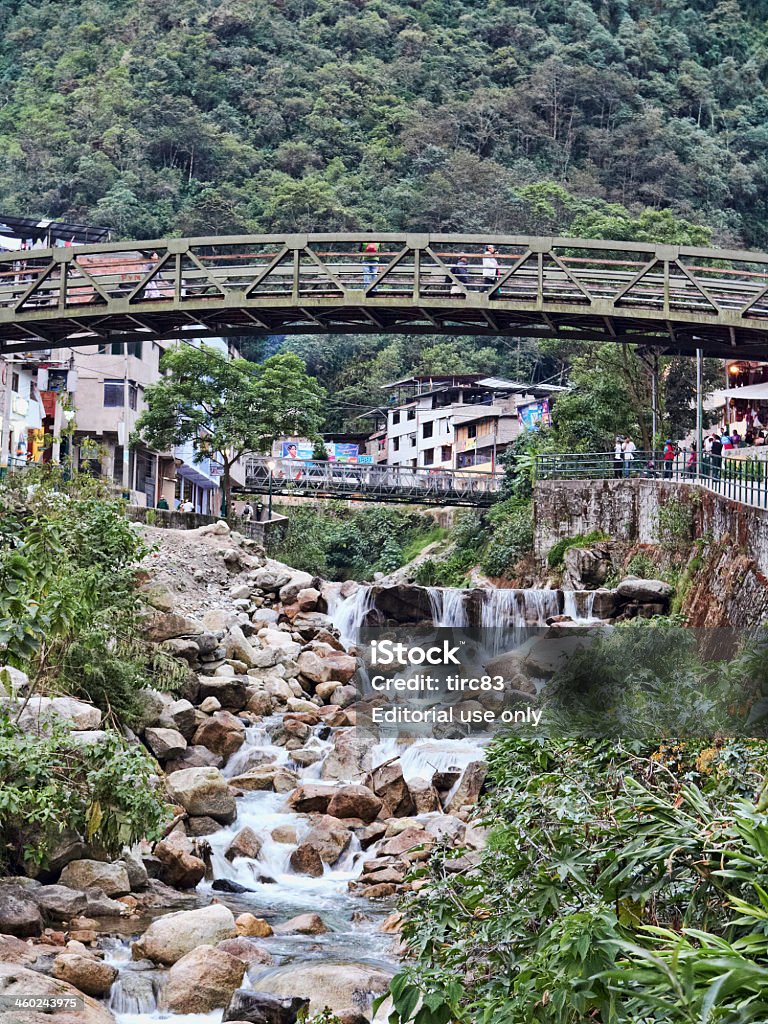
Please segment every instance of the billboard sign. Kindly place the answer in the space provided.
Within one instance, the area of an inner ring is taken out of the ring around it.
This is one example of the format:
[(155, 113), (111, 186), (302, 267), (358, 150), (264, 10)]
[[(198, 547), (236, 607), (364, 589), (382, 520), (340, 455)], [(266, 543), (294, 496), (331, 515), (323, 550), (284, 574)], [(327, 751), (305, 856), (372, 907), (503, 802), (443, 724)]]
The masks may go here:
[(542, 428), (551, 426), (551, 416), (549, 404), (549, 399), (545, 398), (539, 401), (528, 403), (518, 407), (518, 417), (521, 430), (537, 430)]

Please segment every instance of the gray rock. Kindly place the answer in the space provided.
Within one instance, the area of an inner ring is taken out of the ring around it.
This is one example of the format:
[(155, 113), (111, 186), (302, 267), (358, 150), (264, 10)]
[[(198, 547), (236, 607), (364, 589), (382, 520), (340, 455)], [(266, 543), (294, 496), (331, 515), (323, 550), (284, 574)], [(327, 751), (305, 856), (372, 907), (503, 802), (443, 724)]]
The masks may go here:
[(127, 913), (127, 909), (124, 904), (107, 896), (99, 889), (95, 888), (86, 890), (87, 905), (85, 915), (92, 918), (111, 917), (117, 917), (122, 916)]
[(33, 891), (33, 898), (46, 918), (61, 921), (66, 921), (85, 912), (88, 900), (84, 892), (72, 889), (66, 886), (54, 884), (43, 886)]
[(631, 577), (622, 581), (616, 589), (618, 596), (626, 601), (635, 601), (641, 603), (668, 602), (671, 598), (675, 590), (666, 582), (659, 580), (645, 580)]
[(304, 1016), (300, 1019), (304, 1019), (309, 1007), (310, 999), (298, 997), (281, 998), (264, 993), (239, 988), (233, 995), (224, 1012), (223, 1022), (231, 1021), (246, 1022), (250, 1024), (297, 1024), (301, 1012)]
[(130, 892), (130, 883), (126, 867), (122, 862), (108, 863), (86, 859), (69, 862), (62, 871), (60, 878), (60, 884), (78, 890), (84, 891), (93, 887), (97, 888), (109, 896), (124, 895)]
[(230, 792), (228, 784), (218, 769), (204, 767), (186, 769), (175, 772), (166, 779), (170, 798), (182, 805), (189, 814), (199, 816), (209, 816), (225, 824), (231, 824), (235, 819), (237, 813), (234, 796)]
[(199, 676), (199, 696), (200, 702), (209, 697), (217, 698), (222, 708), (232, 711), (239, 711), (245, 709), (248, 698), (248, 683), (243, 679), (232, 676)]
[(148, 874), (146, 869), (140, 856), (128, 848), (124, 846), (122, 853), (121, 861), (125, 866), (128, 876), (132, 893), (133, 892), (144, 889), (148, 881)]
[(149, 727), (145, 730), (144, 737), (147, 746), (159, 761), (165, 761), (179, 756), (186, 750), (187, 742), (180, 732), (175, 729), (155, 727)]
[(31, 891), (20, 885), (9, 884), (0, 886), (0, 934), (10, 935), (22, 938), (40, 935), (43, 928), (43, 923), (40, 909)]

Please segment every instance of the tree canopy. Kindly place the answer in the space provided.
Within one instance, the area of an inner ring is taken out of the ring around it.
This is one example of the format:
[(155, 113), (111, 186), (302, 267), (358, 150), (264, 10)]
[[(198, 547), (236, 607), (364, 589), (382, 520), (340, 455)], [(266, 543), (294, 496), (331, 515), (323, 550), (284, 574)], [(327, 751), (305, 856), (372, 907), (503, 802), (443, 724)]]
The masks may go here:
[(232, 466), (246, 455), (268, 451), (274, 439), (286, 435), (315, 436), (320, 425), (323, 390), (307, 372), (299, 356), (289, 353), (271, 357), (258, 366), (244, 359), (231, 360), (211, 346), (193, 347), (181, 345), (164, 353), (161, 365), (167, 376), (146, 390), (147, 408), (137, 421), (136, 431), (148, 444), (161, 451), (186, 442), (192, 443), (197, 461), (214, 455), (222, 462), (226, 503), (229, 508)]

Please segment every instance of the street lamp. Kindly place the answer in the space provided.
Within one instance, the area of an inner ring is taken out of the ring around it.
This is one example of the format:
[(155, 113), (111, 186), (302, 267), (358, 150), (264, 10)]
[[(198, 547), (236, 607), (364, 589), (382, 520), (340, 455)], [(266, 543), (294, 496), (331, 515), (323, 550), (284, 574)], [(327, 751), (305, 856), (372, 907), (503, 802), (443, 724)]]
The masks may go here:
[(269, 471), (268, 507), (268, 521), (271, 521), (272, 515), (272, 495), (273, 475), (276, 464), (274, 460), (269, 460), (267, 463), (267, 467)]

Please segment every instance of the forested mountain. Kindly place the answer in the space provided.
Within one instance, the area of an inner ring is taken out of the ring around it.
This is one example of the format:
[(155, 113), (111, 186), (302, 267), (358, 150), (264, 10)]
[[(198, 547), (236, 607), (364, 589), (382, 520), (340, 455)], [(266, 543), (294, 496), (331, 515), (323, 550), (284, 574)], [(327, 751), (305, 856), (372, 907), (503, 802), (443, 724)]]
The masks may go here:
[(5, 212), (69, 217), (108, 224), (121, 236), (331, 228), (412, 228), (654, 235), (665, 228), (652, 213), (632, 227), (620, 209), (666, 211), (712, 228), (716, 240), (768, 245), (768, 99), (766, 92), (765, 0), (544, 0), (526, 5), (497, 0), (187, 0), (0, 0), (0, 195)]

